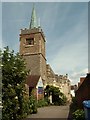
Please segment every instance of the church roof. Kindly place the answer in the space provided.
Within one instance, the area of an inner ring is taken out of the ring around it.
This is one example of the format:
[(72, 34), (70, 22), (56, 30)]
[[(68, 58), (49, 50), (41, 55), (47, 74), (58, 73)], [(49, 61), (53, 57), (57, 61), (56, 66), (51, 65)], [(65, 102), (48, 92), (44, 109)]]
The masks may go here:
[(29, 29), (30, 27), (30, 29), (37, 28), (38, 28), (38, 23), (36, 13), (34, 5), (33, 6), (31, 18), (30, 25)]
[(36, 87), (37, 84), (39, 80), (40, 76), (36, 75), (29, 75), (27, 78), (26, 83), (28, 86), (33, 88)]

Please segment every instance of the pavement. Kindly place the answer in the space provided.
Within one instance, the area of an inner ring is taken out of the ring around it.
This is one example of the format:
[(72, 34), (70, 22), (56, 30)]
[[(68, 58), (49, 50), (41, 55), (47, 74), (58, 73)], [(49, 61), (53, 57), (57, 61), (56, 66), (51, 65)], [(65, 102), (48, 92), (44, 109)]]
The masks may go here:
[(69, 105), (65, 106), (50, 106), (46, 107), (38, 108), (38, 112), (39, 113), (30, 115), (26, 118), (56, 118), (54, 119), (59, 118), (66, 120), (68, 119), (69, 111)]

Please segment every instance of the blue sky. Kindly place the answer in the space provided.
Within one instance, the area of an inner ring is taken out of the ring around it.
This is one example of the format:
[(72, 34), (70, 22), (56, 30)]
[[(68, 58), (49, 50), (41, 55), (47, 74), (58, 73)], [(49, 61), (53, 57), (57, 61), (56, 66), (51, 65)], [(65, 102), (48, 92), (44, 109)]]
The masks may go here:
[(0, 32), (0, 49), (2, 46), (2, 5), (0, 1), (0, 19), (1, 17), (0, 22), (0, 29), (1, 27)]
[(89, 0), (0, 0), (3, 2), (89, 2)]
[[(80, 76), (82, 76), (86, 75), (87, 70), (88, 66), (88, 3), (86, 2), (58, 2), (60, 3), (52, 2), (44, 3), (37, 2), (39, 3), (35, 3), (35, 7), (37, 14), (38, 18), (40, 18), (42, 28), (46, 37), (46, 55), (47, 61), (51, 66), (54, 72), (60, 74), (64, 74), (68, 73), (70, 78), (72, 82), (72, 84), (76, 84), (79, 80)], [(3, 46), (7, 46), (7, 45), (16, 52), (20, 51), (19, 50), (19, 39), (20, 29), (29, 28), (30, 21), (33, 4), (32, 2), (27, 3), (23, 2), (19, 3), (18, 2), (12, 3), (6, 2), (8, 3), (2, 3), (2, 34)]]

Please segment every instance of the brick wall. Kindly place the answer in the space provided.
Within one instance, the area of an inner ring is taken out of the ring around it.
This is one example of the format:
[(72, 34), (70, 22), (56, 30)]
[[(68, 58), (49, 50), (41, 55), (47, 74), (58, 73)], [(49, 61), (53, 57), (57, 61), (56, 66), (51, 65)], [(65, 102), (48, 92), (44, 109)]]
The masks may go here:
[(83, 108), (83, 106), (82, 102), (85, 100), (90, 100), (90, 73), (88, 73), (85, 79), (78, 89), (75, 94), (78, 107), (81, 108)]

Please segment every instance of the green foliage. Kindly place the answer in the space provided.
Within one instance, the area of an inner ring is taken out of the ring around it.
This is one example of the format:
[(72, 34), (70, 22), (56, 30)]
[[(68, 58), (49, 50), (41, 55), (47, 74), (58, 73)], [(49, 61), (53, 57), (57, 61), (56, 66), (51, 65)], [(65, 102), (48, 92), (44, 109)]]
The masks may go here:
[(61, 104), (61, 105), (65, 105), (67, 101), (67, 99), (65, 95), (63, 93), (61, 96), (61, 102), (60, 100)]
[(31, 95), (29, 99), (29, 110), (31, 114), (33, 113), (37, 113), (37, 101), (33, 95)]
[(2, 70), (2, 88), (3, 86), (2, 90), (3, 94), (2, 100), (3, 104), (3, 109), (2, 111), (3, 115), (2, 120), (19, 120), (23, 118), (24, 118), (27, 113), (26, 109), (27, 109), (29, 108), (25, 106), (28, 106), (28, 101), (26, 101), (24, 96), (25, 96), (26, 91), (25, 87), (25, 83), (26, 77), (28, 73), (26, 70), (25, 64), (21, 56), (18, 54), (16, 54), (15, 56), (14, 51), (10, 51), (8, 47), (7, 46), (1, 55), (2, 57), (2, 66), (1, 64)]
[(42, 99), (38, 101), (37, 106), (37, 107), (41, 107), (48, 106), (48, 103), (46, 99)]
[(85, 110), (79, 109), (74, 112), (73, 113), (73, 120), (85, 120), (85, 115), (84, 111)]
[(64, 105), (66, 103), (67, 99), (63, 93), (61, 92), (60, 91), (58, 87), (51, 86), (47, 85), (45, 89), (45, 98), (49, 98), (51, 94), (52, 96), (52, 103), (54, 103), (54, 105)]
[(30, 114), (29, 101), (30, 100), (26, 97), (25, 99), (24, 97), (23, 106), (23, 116), (25, 117), (29, 114)]
[(71, 108), (72, 112), (76, 111), (78, 109), (77, 100), (76, 102), (76, 97), (72, 97), (72, 101)]
[(85, 120), (85, 115), (84, 110), (78, 108), (76, 97), (72, 97), (72, 104), (70, 106), (70, 110), (72, 114), (73, 120)]

